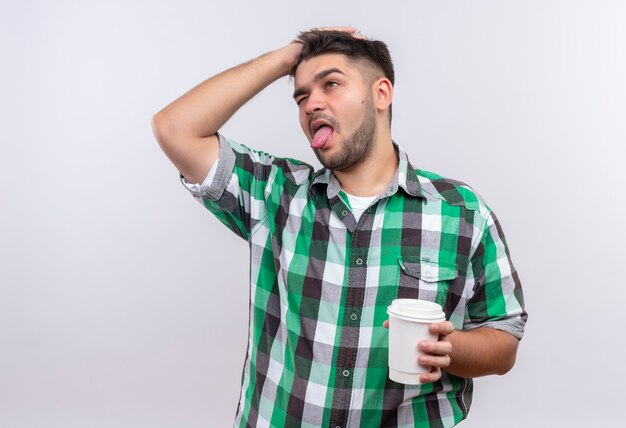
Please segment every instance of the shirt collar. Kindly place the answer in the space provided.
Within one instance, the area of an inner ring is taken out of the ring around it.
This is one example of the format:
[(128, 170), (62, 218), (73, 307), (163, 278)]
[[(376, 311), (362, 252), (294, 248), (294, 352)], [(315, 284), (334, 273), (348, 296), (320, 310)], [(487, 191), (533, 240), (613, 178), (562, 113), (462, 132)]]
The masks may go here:
[[(425, 198), (415, 170), (409, 161), (407, 153), (400, 146), (394, 142), (393, 144), (398, 158), (398, 168), (392, 181), (386, 190), (380, 196), (380, 198), (391, 196), (397, 192), (398, 188), (402, 188), (408, 195)], [(331, 199), (339, 194), (341, 187), (339, 182), (331, 170), (324, 168), (314, 173), (310, 186), (310, 192), (314, 195), (316, 190), (321, 192), (323, 187), (326, 187), (327, 199)]]

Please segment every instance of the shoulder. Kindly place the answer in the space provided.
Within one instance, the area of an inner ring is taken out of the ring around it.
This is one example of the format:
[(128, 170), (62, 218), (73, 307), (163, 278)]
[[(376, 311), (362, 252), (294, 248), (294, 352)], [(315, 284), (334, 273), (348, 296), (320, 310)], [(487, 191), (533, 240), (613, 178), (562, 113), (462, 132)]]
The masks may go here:
[(307, 184), (314, 174), (314, 168), (310, 165), (303, 161), (287, 157), (281, 157), (259, 150), (251, 148), (227, 138), (223, 138), (224, 143), (228, 144), (237, 158), (236, 165), (246, 170), (253, 171), (265, 171), (264, 175), (268, 177), (275, 174), (280, 175), (297, 185)]
[(286, 179), (288, 179), (297, 185), (308, 184), (313, 178), (315, 174), (313, 167), (305, 162), (296, 159), (283, 157), (275, 157), (273, 163), (285, 176)]
[(445, 177), (433, 172), (419, 169), (416, 169), (415, 172), (423, 191), (426, 195), (425, 196), (437, 199), (448, 205), (461, 207), (468, 210), (475, 211), (484, 217), (487, 217), (491, 211), (486, 202), (474, 188), (464, 182), (457, 180)]

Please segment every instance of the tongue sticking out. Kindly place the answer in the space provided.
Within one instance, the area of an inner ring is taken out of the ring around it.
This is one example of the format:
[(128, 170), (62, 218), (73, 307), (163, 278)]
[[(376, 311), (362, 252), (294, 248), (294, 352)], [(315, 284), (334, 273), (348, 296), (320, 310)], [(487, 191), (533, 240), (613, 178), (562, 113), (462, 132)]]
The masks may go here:
[(315, 134), (312, 141), (311, 146), (313, 148), (323, 148), (328, 142), (330, 138), (333, 133), (333, 128), (329, 126), (322, 126)]

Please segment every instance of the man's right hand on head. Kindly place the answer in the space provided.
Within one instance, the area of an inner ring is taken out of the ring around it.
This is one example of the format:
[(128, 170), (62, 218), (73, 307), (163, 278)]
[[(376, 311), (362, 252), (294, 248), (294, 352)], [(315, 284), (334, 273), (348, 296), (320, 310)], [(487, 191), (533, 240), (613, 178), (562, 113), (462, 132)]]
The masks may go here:
[[(289, 44), (281, 49), (285, 55), (285, 64), (289, 66), (289, 70), (296, 63), (302, 50), (302, 42), (299, 36)], [(357, 28), (350, 26), (338, 26), (336, 27), (318, 27), (312, 28), (307, 31), (338, 31), (347, 33), (358, 39), (365, 39), (365, 37)]]

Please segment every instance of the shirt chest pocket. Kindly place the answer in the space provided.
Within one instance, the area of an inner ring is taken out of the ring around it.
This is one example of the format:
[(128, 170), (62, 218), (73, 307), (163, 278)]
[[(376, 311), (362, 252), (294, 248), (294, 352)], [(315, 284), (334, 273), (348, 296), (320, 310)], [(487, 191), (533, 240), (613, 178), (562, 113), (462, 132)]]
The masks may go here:
[(398, 263), (400, 267), (400, 275), (398, 287), (398, 298), (417, 298), (434, 302), (444, 306), (451, 282), (458, 276), (457, 265), (453, 262), (438, 260), (440, 261), (433, 261), (426, 259), (408, 256), (398, 257)]

